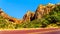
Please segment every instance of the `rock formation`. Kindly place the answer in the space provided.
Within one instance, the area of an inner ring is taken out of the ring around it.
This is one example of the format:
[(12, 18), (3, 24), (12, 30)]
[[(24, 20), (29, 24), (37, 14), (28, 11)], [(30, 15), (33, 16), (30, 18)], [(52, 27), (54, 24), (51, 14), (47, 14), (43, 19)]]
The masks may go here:
[(39, 19), (43, 16), (41, 15), (44, 15), (44, 12), (45, 6), (41, 5), (39, 5), (35, 13), (35, 19)]
[(1, 7), (0, 9), (0, 16), (1, 16), (5, 19), (7, 19), (12, 22), (19, 23), (17, 22), (21, 22), (22, 21), (15, 18), (11, 17), (2, 11)]
[(34, 13), (29, 11), (23, 16), (23, 21), (32, 21), (34, 16)]
[(15, 18), (13, 18), (9, 16), (0, 9), (0, 16), (2, 16), (4, 17), (2, 18), (9, 19), (9, 21), (17, 23), (23, 23), (21, 22), (31, 21), (35, 19), (40, 19), (45, 15), (50, 13), (48, 12), (52, 12), (50, 11), (54, 9), (53, 8), (57, 7), (55, 6), (60, 6), (60, 4), (55, 4), (57, 5), (51, 4), (50, 3), (44, 6), (45, 5), (39, 5), (35, 12), (36, 13), (28, 11), (25, 15), (24, 15), (22, 20), (19, 20)]
[(36, 13), (33, 13), (29, 11), (24, 15), (23, 20), (24, 21), (31, 21), (35, 19), (40, 19), (45, 15), (50, 13), (48, 12), (51, 12), (55, 6), (56, 5), (50, 3), (44, 6), (45, 5), (39, 5), (35, 12)]
[(45, 14), (49, 14), (49, 12), (56, 6), (54, 5), (49, 3), (49, 4), (45, 6), (43, 5), (39, 5), (35, 13), (35, 19), (39, 19), (43, 17)]

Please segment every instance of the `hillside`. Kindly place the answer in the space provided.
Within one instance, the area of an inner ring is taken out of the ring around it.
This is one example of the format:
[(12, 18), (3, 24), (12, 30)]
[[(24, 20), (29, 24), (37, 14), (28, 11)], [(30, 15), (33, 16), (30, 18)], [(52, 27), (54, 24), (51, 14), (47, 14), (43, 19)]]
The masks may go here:
[(60, 4), (50, 4), (50, 3), (46, 5), (39, 5), (35, 12), (32, 12), (28, 11), (23, 17), (23, 19), (19, 20), (10, 16), (5, 13), (4, 14), (4, 10), (3, 12), (1, 8), (0, 11), (0, 29), (13, 29), (26, 28), (60, 28)]

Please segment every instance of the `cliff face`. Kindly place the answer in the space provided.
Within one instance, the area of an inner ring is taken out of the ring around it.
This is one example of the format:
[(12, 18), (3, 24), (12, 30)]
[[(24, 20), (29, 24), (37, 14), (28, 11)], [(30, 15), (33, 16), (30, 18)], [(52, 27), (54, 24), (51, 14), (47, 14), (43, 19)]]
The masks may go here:
[(43, 17), (44, 15), (49, 14), (49, 12), (56, 6), (54, 5), (49, 3), (49, 4), (45, 6), (41, 5), (39, 6), (38, 7), (35, 13), (35, 19), (39, 19)]
[(24, 22), (28, 21), (32, 21), (34, 16), (34, 13), (29, 11), (23, 16), (23, 21), (26, 21)]
[(22, 20), (19, 20), (15, 18), (13, 18), (9, 16), (0, 9), (0, 16), (3, 16), (3, 18), (8, 19), (9, 19), (9, 21), (17, 23), (23, 23), (21, 22), (31, 21), (35, 19), (41, 19), (44, 15), (49, 14), (49, 11), (50, 13), (52, 9), (53, 10), (56, 6), (60, 6), (60, 4), (55, 4), (57, 5), (51, 4), (50, 3), (44, 6), (45, 5), (39, 5), (35, 12), (31, 12), (29, 11), (24, 15)]
[(23, 19), (26, 21), (26, 20), (31, 21), (35, 19), (41, 19), (44, 15), (49, 14), (49, 12), (56, 6), (54, 5), (49, 3), (49, 4), (45, 6), (43, 5), (39, 5), (36, 11), (34, 12), (36, 13), (26, 12), (28, 13), (24, 15)]
[(44, 12), (45, 6), (41, 5), (37, 8), (37, 9), (35, 13), (35, 19), (39, 19), (43, 16), (41, 15), (44, 15)]

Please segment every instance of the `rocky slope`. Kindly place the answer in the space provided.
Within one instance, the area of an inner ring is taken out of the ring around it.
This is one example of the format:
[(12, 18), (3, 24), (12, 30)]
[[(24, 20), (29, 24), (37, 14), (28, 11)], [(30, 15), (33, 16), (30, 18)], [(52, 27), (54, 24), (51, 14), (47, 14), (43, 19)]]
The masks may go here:
[[(57, 5), (51, 4), (50, 3), (45, 6), (43, 5), (39, 5), (35, 12), (36, 13), (28, 12), (24, 15), (23, 19), (30, 21), (37, 19), (41, 19), (44, 15), (49, 14), (50, 11), (54, 9), (53, 8)], [(27, 17), (27, 15), (28, 15), (28, 16)], [(24, 19), (24, 17), (25, 17), (25, 18)]]
[(0, 9), (0, 16), (1, 16), (5, 19), (9, 19), (7, 20), (13, 22), (18, 23), (22, 21), (20, 20), (19, 20), (10, 16), (3, 12), (1, 8)]
[(28, 21), (32, 21), (35, 14), (35, 13), (28, 11), (23, 17), (23, 21), (26, 21), (24, 22)]
[(60, 28), (60, 4), (50, 4), (50, 3), (46, 5), (39, 5), (35, 12), (27, 11), (27, 12), (23, 17), (23, 19), (20, 19), (20, 20), (12, 17), (8, 15), (4, 12), (2, 11), (4, 10), (0, 9), (0, 29), (13, 29), (26, 28)]
[(50, 13), (52, 9), (53, 10), (56, 6), (60, 6), (60, 4), (55, 4), (57, 5), (53, 4), (50, 4), (50, 3), (44, 6), (45, 5), (39, 5), (35, 12), (31, 12), (29, 11), (24, 15), (22, 20), (19, 20), (15, 18), (11, 17), (5, 13), (0, 9), (0, 16), (3, 16), (4, 19), (9, 19), (9, 21), (17, 23), (20, 23), (28, 21), (32, 21), (36, 19), (41, 19), (44, 15), (49, 14), (49, 11)]

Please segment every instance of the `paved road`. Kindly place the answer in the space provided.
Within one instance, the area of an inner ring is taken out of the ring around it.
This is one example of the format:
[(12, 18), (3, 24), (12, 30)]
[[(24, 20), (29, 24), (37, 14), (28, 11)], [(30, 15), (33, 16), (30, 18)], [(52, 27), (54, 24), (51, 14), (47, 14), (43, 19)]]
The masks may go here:
[(27, 30), (4, 30), (0, 31), (0, 34), (60, 34), (60, 28), (52, 28), (48, 29), (39, 29)]

